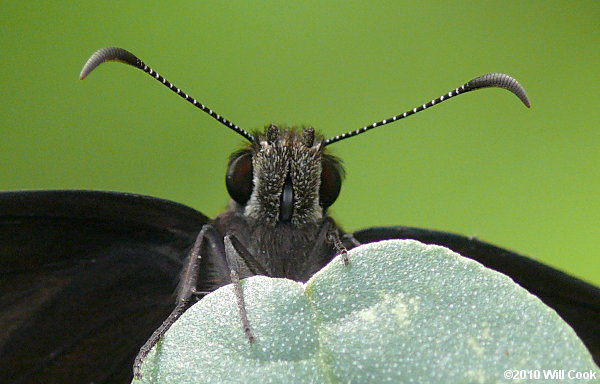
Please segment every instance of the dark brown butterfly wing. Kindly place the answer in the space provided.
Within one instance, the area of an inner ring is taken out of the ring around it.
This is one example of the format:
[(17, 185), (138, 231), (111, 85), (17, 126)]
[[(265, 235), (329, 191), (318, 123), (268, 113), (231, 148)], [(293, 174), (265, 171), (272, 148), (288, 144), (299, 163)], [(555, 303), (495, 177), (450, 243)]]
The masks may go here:
[(0, 193), (0, 383), (123, 383), (131, 381), (133, 360), (139, 348), (168, 315), (174, 306), (174, 292), (182, 262), (201, 227), (209, 220), (204, 215), (190, 208), (164, 200), (131, 194), (87, 191), (27, 191)]
[(375, 227), (355, 232), (354, 236), (360, 243), (368, 243), (388, 239), (414, 239), (427, 244), (435, 244), (444, 246), (466, 257), (473, 259), (490, 268), (509, 276), (517, 283), (539, 298), (547, 305), (555, 310), (575, 331), (590, 351), (596, 363), (600, 365), (600, 289), (594, 286), (541, 263), (533, 259), (473, 238), (444, 232), (417, 228), (400, 227)]

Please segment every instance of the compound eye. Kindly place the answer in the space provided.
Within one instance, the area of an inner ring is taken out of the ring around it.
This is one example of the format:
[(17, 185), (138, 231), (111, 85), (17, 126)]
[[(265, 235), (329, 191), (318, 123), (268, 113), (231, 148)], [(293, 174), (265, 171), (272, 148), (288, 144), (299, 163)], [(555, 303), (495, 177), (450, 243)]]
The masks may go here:
[(238, 155), (233, 157), (230, 161), (226, 175), (226, 185), (228, 192), (233, 199), (240, 204), (245, 204), (249, 199), (251, 195), (253, 186), (253, 177), (252, 154), (249, 152), (243, 152)]
[(319, 194), (320, 204), (323, 208), (327, 208), (335, 202), (341, 190), (342, 178), (341, 170), (339, 164), (333, 160), (324, 158), (322, 162), (321, 181)]

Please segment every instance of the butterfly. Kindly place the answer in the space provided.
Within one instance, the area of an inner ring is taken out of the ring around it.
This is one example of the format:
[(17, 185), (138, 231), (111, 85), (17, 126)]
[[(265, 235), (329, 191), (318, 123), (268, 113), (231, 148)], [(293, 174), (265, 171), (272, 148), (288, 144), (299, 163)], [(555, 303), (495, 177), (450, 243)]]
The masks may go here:
[(406, 112), (331, 138), (325, 138), (312, 128), (266, 126), (264, 130), (251, 133), (239, 127), (180, 90), (131, 53), (120, 48), (109, 47), (99, 50), (91, 56), (81, 72), (82, 79), (103, 62), (117, 61), (139, 68), (246, 140), (248, 145), (231, 155), (226, 176), (227, 190), (232, 200), (227, 210), (212, 220), (188, 206), (157, 198), (127, 193), (92, 191), (16, 191), (0, 193), (0, 381), (4, 383), (108, 383), (129, 382), (132, 377), (132, 366), (141, 348), (148, 350), (183, 311), (210, 291), (231, 282), (231, 267), (226, 248), (234, 247), (241, 278), (259, 274), (305, 281), (335, 256), (358, 245), (388, 239), (415, 239), (424, 243), (441, 245), (507, 275), (556, 311), (576, 332), (599, 364), (600, 353), (600, 290), (596, 287), (520, 254), (473, 238), (445, 232), (411, 227), (373, 227), (347, 234), (329, 215), (328, 209), (338, 197), (344, 175), (340, 160), (326, 151), (329, 145), (412, 115), (461, 94), (483, 88), (499, 87), (514, 93), (528, 108), (530, 104), (524, 88), (511, 76), (496, 73), (480, 76), (441, 96)]

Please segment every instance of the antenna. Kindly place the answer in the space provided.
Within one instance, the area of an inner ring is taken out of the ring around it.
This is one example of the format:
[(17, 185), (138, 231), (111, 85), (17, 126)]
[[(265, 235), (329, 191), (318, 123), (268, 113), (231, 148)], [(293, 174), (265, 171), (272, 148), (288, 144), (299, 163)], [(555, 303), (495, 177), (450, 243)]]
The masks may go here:
[(207, 107), (175, 86), (148, 66), (136, 56), (130, 52), (121, 48), (113, 47), (108, 47), (96, 51), (88, 60), (82, 69), (80, 75), (81, 80), (85, 79), (94, 69), (103, 63), (109, 61), (115, 61), (130, 65), (144, 71), (167, 87), (181, 97), (212, 117), (220, 123), (244, 137), (250, 142), (254, 142), (254, 136), (245, 130), (240, 128), (228, 120)]
[(514, 94), (529, 108), (531, 105), (525, 90), (516, 79), (508, 75), (500, 73), (490, 73), (478, 77), (447, 93), (434, 100), (403, 113), (368, 125), (356, 130), (347, 132), (330, 138), (323, 141), (323, 147), (331, 144), (363, 133), (374, 128), (391, 123), (417, 113), (451, 98), (455, 96), (479, 89), (485, 88), (496, 87), (506, 89)]

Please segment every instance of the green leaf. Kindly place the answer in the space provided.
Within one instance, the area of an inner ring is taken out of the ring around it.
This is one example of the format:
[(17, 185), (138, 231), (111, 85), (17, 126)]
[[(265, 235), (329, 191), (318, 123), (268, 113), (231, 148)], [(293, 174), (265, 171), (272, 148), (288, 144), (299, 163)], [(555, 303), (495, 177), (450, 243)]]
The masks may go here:
[(232, 287), (226, 286), (212, 293), (191, 308), (176, 322), (146, 359), (140, 382), (155, 383), (388, 383), (511, 382), (503, 377), (505, 370), (542, 370), (591, 371), (600, 374), (589, 353), (572, 329), (552, 310), (507, 277), (442, 247), (406, 240), (391, 240), (361, 246), (349, 252), (351, 263), (345, 267), (338, 257), (319, 272), (305, 285), (293, 281), (256, 276), (242, 282), (250, 322), (258, 341), (250, 345), (243, 331)]

